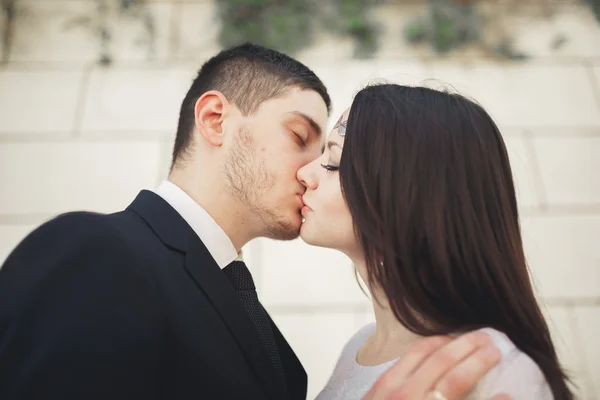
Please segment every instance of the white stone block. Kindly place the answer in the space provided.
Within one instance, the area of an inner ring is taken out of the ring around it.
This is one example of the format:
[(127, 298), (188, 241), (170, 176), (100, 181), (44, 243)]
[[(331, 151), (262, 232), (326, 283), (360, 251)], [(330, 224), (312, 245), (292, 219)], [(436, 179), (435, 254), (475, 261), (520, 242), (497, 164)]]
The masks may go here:
[(97, 59), (99, 51), (99, 34), (97, 28), (98, 23), (97, 2), (87, 1), (58, 0), (50, 1), (25, 0), (16, 2), (16, 12), (10, 58), (11, 62), (34, 62), (63, 61), (76, 62), (80, 64)]
[(83, 133), (103, 131), (136, 132), (163, 132), (174, 137), (177, 127), (179, 112), (182, 102), (192, 82), (193, 75), (190, 70), (178, 67), (170, 68), (153, 68), (145, 69), (126, 68), (96, 69), (92, 72), (87, 93), (83, 118)]
[(575, 319), (574, 310), (568, 307), (555, 306), (549, 307), (545, 307), (542, 302), (542, 309), (551, 333), (553, 343), (556, 349), (562, 366), (573, 379), (574, 386), (573, 390), (578, 394), (577, 398), (584, 400), (590, 400), (595, 398), (592, 394), (593, 388), (590, 380), (591, 376), (585, 365), (584, 358), (585, 349), (582, 348), (581, 343), (582, 333), (574, 323)]
[(316, 63), (308, 65), (326, 85), (333, 104), (329, 125), (332, 128), (344, 110), (351, 106), (354, 97), (358, 91), (368, 84), (385, 83), (394, 83), (406, 85), (419, 85), (426, 81), (429, 76), (429, 71), (426, 65), (416, 62), (402, 61), (368, 61), (346, 60), (332, 67), (331, 63)]
[(584, 364), (593, 387), (591, 388), (589, 399), (600, 397), (600, 345), (597, 340), (600, 336), (600, 305), (593, 306), (580, 306), (573, 309), (576, 316), (578, 334), (582, 341), (580, 345), (584, 353)]
[(515, 187), (517, 194), (517, 199), (519, 207), (527, 207), (538, 206), (540, 203), (540, 196), (538, 193), (538, 186), (539, 178), (537, 175), (535, 161), (532, 156), (533, 154), (525, 137), (517, 136), (504, 136), (505, 143), (509, 156)]
[(286, 242), (263, 239), (254, 241), (253, 246), (261, 246), (259, 250), (255, 248), (261, 254), (252, 263), (261, 270), (260, 275), (261, 301), (267, 306), (291, 306), (344, 305), (364, 304), (370, 300), (362, 293), (354, 275), (354, 269), (349, 259), (341, 253), (333, 250), (309, 246), (299, 239)]
[(540, 64), (534, 63), (522, 64), (492, 63), (481, 61), (468, 66), (449, 61), (435, 63), (433, 67), (434, 77), (441, 83), (450, 84), (462, 94), (475, 99), (484, 107), (501, 126), (536, 127), (581, 127), (600, 126), (600, 111), (593, 90), (588, 68), (582, 65)]
[(175, 134), (173, 134), (172, 138), (166, 139), (161, 140), (160, 145), (159, 168), (157, 181), (160, 182), (168, 177), (171, 164), (173, 148), (175, 139)]
[(600, 250), (597, 243), (600, 236), (600, 215), (553, 216), (545, 215), (525, 218), (522, 222), (522, 232), (526, 256), (537, 288), (542, 297), (595, 297), (600, 296)]
[(534, 137), (533, 142), (535, 153), (538, 163), (545, 194), (545, 202), (549, 205), (600, 205), (600, 137)]
[[(16, 61), (85, 63), (100, 60), (101, 50), (106, 45), (107, 53), (113, 61), (149, 61), (167, 58), (169, 54), (171, 21), (173, 4), (166, 2), (157, 3), (153, 2), (126, 10), (119, 9), (119, 2), (110, 0), (102, 1), (56, 0), (51, 1), (24, 0), (17, 2), (17, 17), (15, 21), (15, 31), (10, 60)], [(101, 40), (101, 32), (106, 28), (106, 41)]]
[(83, 73), (75, 71), (27, 70), (9, 67), (8, 69), (0, 70), (0, 134), (8, 134), (12, 135), (25, 133), (48, 134), (60, 134), (69, 133), (73, 130)]
[(159, 144), (155, 142), (122, 142), (30, 143), (8, 143), (0, 144), (0, 180), (3, 186), (3, 195), (0, 199), (1, 214), (50, 215), (81, 209), (102, 212), (118, 211), (126, 207), (142, 188), (154, 188), (158, 172)]
[(181, 17), (178, 28), (179, 36), (179, 44), (176, 54), (179, 59), (194, 61), (198, 64), (196, 69), (200, 68), (201, 64), (220, 51), (221, 47), (218, 41), (218, 37), (220, 29), (220, 23), (217, 14), (217, 6), (215, 1), (201, 1), (199, 2), (182, 2), (180, 11)]
[(566, 42), (554, 53), (559, 55), (581, 57), (596, 57), (600, 56), (600, 25), (591, 10), (591, 7), (585, 5), (582, 7), (566, 7), (554, 15), (553, 19), (557, 34), (564, 35)]
[(600, 27), (589, 6), (576, 4), (567, 1), (562, 4), (558, 2), (549, 7), (553, 14), (546, 14), (540, 7), (529, 10), (517, 9), (500, 19), (501, 26), (510, 33), (514, 48), (524, 52), (528, 56), (536, 58), (555, 59), (564, 59), (568, 57), (597, 57), (600, 53)]

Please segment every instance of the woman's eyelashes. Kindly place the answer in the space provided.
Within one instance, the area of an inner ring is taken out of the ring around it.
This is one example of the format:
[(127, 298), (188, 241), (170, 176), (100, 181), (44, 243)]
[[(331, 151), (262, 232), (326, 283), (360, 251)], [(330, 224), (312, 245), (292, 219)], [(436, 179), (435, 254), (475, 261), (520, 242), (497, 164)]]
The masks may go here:
[(321, 164), (322, 167), (328, 172), (334, 172), (339, 170), (339, 166), (335, 165), (332, 165), (328, 163), (329, 164)]

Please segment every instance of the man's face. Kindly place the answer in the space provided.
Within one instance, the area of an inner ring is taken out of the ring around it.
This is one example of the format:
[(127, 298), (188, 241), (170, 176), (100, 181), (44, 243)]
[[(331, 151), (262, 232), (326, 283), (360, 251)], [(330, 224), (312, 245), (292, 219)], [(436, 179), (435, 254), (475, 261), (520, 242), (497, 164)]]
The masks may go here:
[(224, 170), (228, 189), (248, 206), (262, 236), (282, 240), (291, 240), (298, 236), (302, 220), (300, 212), (303, 206), (301, 195), (305, 192), (305, 188), (297, 179), (298, 170), (321, 155), (327, 121), (327, 107), (320, 95), (313, 91), (290, 88), (286, 94), (262, 103), (256, 113), (245, 117), (226, 158)]

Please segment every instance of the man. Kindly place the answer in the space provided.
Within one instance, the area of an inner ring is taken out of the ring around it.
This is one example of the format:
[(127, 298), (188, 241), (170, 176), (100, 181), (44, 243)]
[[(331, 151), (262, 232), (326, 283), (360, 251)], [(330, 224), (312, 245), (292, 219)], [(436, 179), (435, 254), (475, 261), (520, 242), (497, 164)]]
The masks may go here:
[[(306, 66), (276, 51), (248, 44), (223, 51), (204, 64), (182, 103), (170, 176), (155, 192), (142, 191), (126, 210), (110, 215), (80, 212), (62, 215), (36, 229), (10, 255), (0, 273), (0, 399), (7, 399), (246, 399), (305, 399), (307, 376), (298, 359), (258, 300), (251, 277), (243, 262), (236, 260), (243, 245), (259, 236), (285, 240), (296, 238), (300, 229), (303, 187), (295, 176), (299, 168), (320, 155), (331, 101), (324, 85)], [(453, 370), (465, 370), (464, 363), (471, 361), (468, 378), (459, 388), (451, 382), (445, 396), (460, 396), (496, 361), (477, 356), (478, 343), (465, 338), (447, 344), (442, 338), (427, 342), (429, 347), (419, 348), (375, 387), (368, 398), (379, 399), (396, 389), (413, 399), (425, 398)]]

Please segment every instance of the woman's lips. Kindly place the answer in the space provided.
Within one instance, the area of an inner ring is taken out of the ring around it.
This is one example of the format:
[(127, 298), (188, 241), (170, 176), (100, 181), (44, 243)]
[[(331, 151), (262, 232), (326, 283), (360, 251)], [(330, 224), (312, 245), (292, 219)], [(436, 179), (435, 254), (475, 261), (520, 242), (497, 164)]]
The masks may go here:
[(305, 205), (302, 209), (301, 212), (302, 216), (306, 217), (306, 215), (310, 212), (312, 212), (312, 209), (309, 207)]
[(303, 196), (302, 197), (302, 201), (304, 205), (301, 210), (301, 214), (304, 216), (310, 212), (314, 211), (307, 205), (307, 204)]

